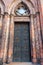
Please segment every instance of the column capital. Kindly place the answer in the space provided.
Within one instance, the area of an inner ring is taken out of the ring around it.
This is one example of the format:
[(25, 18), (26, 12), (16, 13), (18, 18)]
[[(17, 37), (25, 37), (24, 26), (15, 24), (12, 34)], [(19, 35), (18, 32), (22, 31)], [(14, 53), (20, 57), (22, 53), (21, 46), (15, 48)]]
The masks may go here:
[(4, 18), (6, 15), (9, 19), (10, 17), (10, 16), (8, 12), (5, 12), (4, 14)]

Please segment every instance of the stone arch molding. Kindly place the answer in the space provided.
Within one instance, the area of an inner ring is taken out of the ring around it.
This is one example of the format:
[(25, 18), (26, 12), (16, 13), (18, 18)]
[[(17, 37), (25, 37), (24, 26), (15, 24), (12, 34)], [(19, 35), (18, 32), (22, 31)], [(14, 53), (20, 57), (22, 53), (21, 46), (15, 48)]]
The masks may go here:
[(23, 0), (18, 0), (14, 1), (11, 5), (9, 10), (9, 14), (14, 14), (12, 15), (16, 14), (14, 12), (15, 8), (19, 5), (18, 4), (22, 2), (26, 4), (28, 7), (30, 11), (30, 14), (35, 14), (36, 12), (36, 11), (35, 7), (31, 1)]
[(3, 1), (1, 0), (0, 1), (0, 2), (1, 14), (4, 14), (5, 9), (5, 5)]

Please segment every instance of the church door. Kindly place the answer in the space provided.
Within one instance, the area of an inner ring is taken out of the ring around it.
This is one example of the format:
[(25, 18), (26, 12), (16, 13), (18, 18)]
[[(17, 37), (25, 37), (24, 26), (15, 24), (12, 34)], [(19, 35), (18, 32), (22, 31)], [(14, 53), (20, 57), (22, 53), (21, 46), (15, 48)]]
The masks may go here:
[(21, 22), (15, 22), (14, 29), (14, 40), (13, 53), (13, 62), (30, 62), (31, 60), (31, 54), (30, 41), (30, 23), (23, 22), (25, 23)]

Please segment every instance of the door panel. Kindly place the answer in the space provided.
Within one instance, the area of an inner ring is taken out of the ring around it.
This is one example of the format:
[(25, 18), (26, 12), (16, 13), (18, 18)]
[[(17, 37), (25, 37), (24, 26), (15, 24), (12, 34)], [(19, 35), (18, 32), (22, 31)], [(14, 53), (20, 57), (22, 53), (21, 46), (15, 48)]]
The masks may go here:
[(13, 54), (13, 61), (16, 62), (29, 62), (30, 60), (30, 27), (29, 23), (17, 23), (16, 21), (14, 29), (14, 41)]

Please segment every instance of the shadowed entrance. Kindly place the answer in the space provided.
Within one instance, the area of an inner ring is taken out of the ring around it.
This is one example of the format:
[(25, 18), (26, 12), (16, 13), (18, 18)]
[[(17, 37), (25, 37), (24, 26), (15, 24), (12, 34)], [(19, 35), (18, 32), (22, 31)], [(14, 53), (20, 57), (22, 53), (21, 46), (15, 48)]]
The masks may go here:
[(30, 23), (17, 22), (16, 22), (14, 26), (15, 26), (14, 29), (14, 41), (13, 54), (13, 62), (30, 62), (31, 60), (31, 54), (30, 41)]

